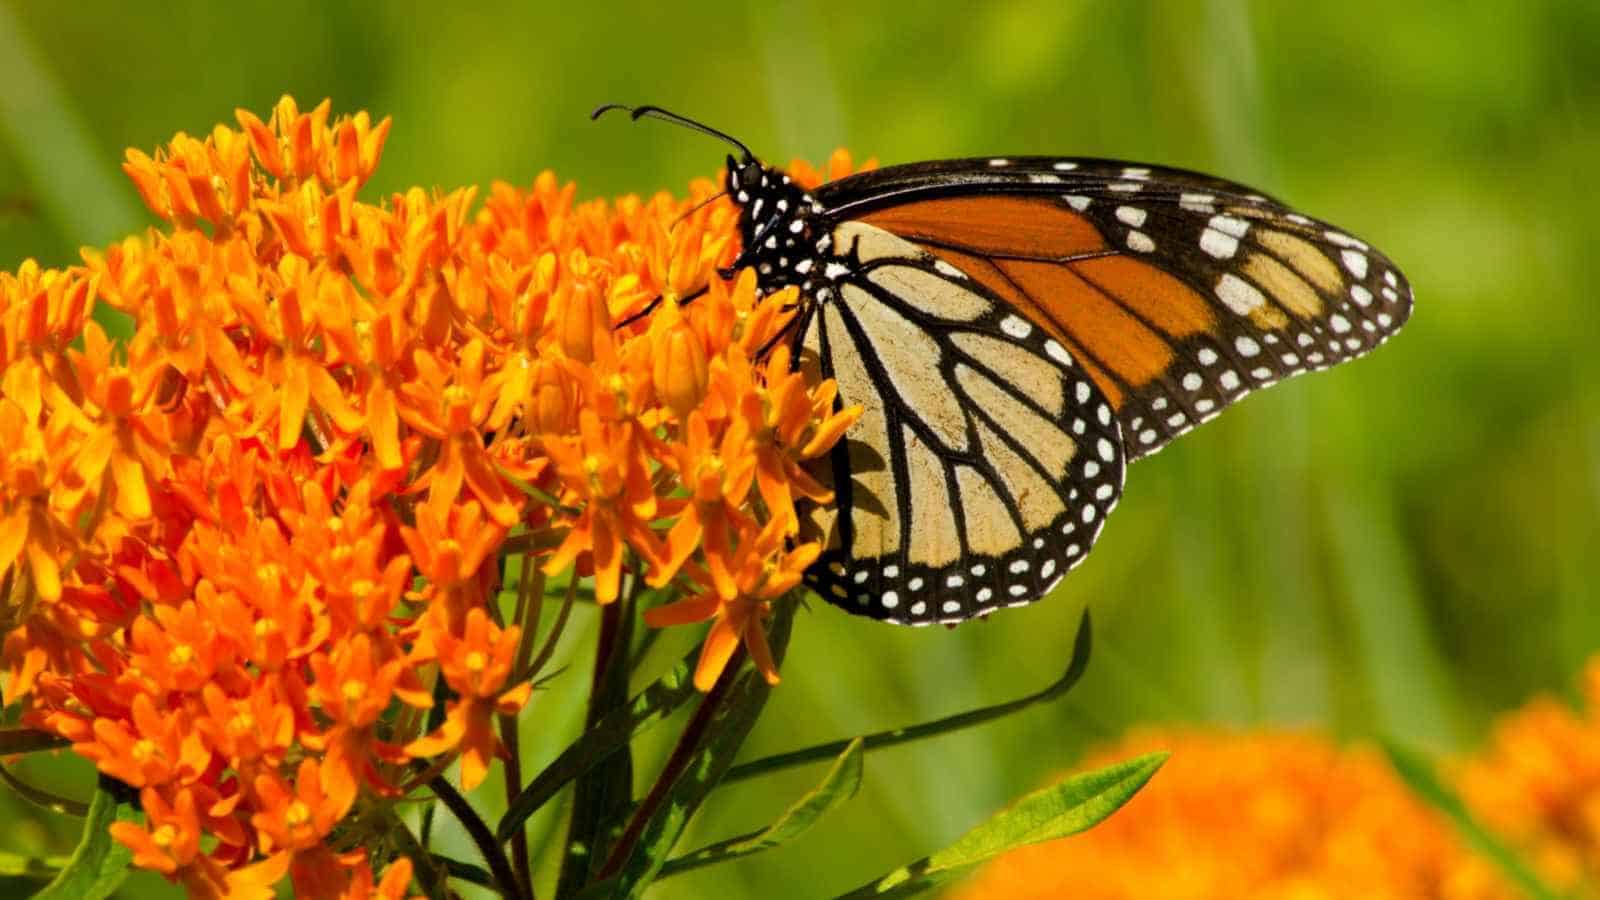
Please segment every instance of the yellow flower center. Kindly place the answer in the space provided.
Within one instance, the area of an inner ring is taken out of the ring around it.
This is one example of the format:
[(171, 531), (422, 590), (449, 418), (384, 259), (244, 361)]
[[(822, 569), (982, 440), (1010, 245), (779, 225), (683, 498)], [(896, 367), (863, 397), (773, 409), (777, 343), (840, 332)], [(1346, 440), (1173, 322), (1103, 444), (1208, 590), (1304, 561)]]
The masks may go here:
[(253, 627), (255, 635), (259, 638), (263, 638), (273, 634), (278, 631), (277, 623), (271, 618), (262, 618), (255, 623)]
[(229, 730), (236, 735), (248, 734), (256, 729), (256, 721), (252, 713), (245, 711), (237, 714), (229, 721)]
[(158, 751), (156, 744), (150, 739), (144, 738), (135, 742), (130, 752), (135, 762), (141, 763), (154, 757)]
[(228, 186), (226, 180), (218, 173), (213, 173), (210, 180), (210, 185), (213, 191), (225, 205), (229, 198)]
[(471, 651), (466, 656), (464, 663), (468, 671), (474, 674), (479, 674), (483, 672), (487, 664), (487, 658), (481, 651)]
[(151, 835), (152, 842), (157, 846), (163, 849), (168, 849), (175, 843), (177, 836), (177, 830), (170, 824), (164, 824), (156, 828)]
[(170, 651), (168, 657), (169, 664), (176, 666), (181, 666), (191, 661), (195, 655), (195, 651), (190, 645), (184, 644), (179, 644)]
[(299, 828), (310, 822), (311, 812), (309, 808), (304, 802), (296, 800), (289, 805), (284, 814), (284, 821), (291, 828)]
[(341, 691), (343, 697), (347, 703), (354, 703), (362, 698), (365, 694), (367, 690), (367, 684), (355, 679), (345, 680), (342, 686)]

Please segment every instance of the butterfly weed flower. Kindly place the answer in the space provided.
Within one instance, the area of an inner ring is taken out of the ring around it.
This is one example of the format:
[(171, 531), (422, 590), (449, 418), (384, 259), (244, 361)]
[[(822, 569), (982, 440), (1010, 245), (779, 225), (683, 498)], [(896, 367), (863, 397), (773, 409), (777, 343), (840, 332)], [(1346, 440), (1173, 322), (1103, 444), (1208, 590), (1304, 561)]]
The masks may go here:
[[(1103, 825), (1088, 833), (1012, 851), (989, 864), (951, 896), (969, 900), (1058, 896), (1064, 893), (1090, 898), (1432, 897), (1447, 900), (1507, 900), (1527, 896), (1486, 854), (1474, 849), (1439, 812), (1406, 787), (1376, 749), (1359, 743), (1343, 747), (1317, 734), (1266, 730), (1231, 732), (1185, 728), (1138, 731), (1097, 755), (1114, 758), (1158, 746), (1174, 754), (1148, 787)], [(1448, 762), (1442, 771), (1472, 817), (1519, 857), (1555, 897), (1592, 898), (1600, 881), (1600, 657), (1583, 670), (1579, 706), (1543, 695), (1498, 718), (1483, 746)]]
[[(821, 549), (798, 534), (795, 504), (832, 496), (803, 467), (834, 447), (860, 411), (839, 404), (832, 382), (790, 370), (788, 350), (768, 352), (793, 318), (794, 290), (761, 295), (750, 272), (722, 280), (737, 250), (735, 210), (704, 180), (685, 195), (584, 202), (548, 172), (521, 188), (495, 183), (486, 192), (410, 190), (375, 199), (360, 193), (380, 161), (390, 122), (282, 99), (264, 119), (245, 110), (203, 135), (180, 134), (154, 153), (129, 150), (123, 169), (161, 225), (51, 270), (29, 261), (0, 277), (0, 606), (4, 702), (138, 794), (141, 816), (110, 826), (137, 866), (160, 872), (196, 897), (267, 897), (286, 874), (300, 897), (399, 897), (427, 873), (393, 837), (403, 802), (450, 790), (442, 772), (459, 760), (461, 786), (475, 788), (512, 753), (517, 714), (538, 715), (535, 685), (587, 687), (559, 671), (564, 644), (539, 613), (546, 591), (636, 615), (642, 587), (653, 586), (648, 625), (711, 624), (693, 683), (709, 691), (742, 645), (769, 681), (778, 669), (764, 629)], [(130, 317), (133, 333), (115, 339), (88, 316), (97, 302)], [(504, 888), (495, 847), (479, 847)], [(814, 184), (817, 171), (797, 165), (794, 178)]]
[(1508, 900), (1520, 896), (1458, 838), (1444, 818), (1410, 793), (1374, 747), (1341, 747), (1326, 738), (1302, 732), (1260, 731), (1233, 733), (1191, 729), (1136, 732), (1098, 755), (1108, 759), (1159, 747), (1173, 754), (1147, 788), (1103, 824), (1083, 834), (1013, 850), (990, 863), (950, 896), (963, 900), (1071, 896), (1105, 900), (1156, 897), (1214, 898), (1345, 897), (1433, 897), (1445, 900)]
[(1485, 749), (1456, 768), (1463, 795), (1485, 822), (1516, 845), (1563, 896), (1590, 897), (1600, 893), (1600, 657), (1589, 660), (1579, 684), (1580, 707), (1552, 697), (1538, 697), (1496, 723)]

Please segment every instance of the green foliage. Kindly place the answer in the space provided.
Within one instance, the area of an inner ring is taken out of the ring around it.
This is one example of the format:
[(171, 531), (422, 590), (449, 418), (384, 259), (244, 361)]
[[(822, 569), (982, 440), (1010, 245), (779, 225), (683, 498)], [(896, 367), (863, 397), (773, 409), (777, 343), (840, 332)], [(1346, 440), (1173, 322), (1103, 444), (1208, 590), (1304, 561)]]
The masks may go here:
[(0, 851), (0, 877), (19, 877), (46, 880), (53, 880), (68, 863), (71, 858), (62, 856), (32, 857)]
[(699, 648), (688, 654), (624, 707), (613, 710), (566, 748), (513, 799), (497, 828), (498, 840), (509, 840), (522, 829), (527, 819), (566, 785), (664, 719), (696, 693), (693, 685), (692, 674)]
[(53, 880), (34, 896), (34, 900), (99, 900), (110, 896), (127, 876), (133, 853), (110, 836), (109, 827), (113, 822), (134, 820), (138, 816), (130, 804), (117, 798), (127, 790), (104, 779), (90, 804), (77, 849)]
[(0, 756), (8, 756), (64, 747), (70, 742), (51, 734), (31, 729), (0, 729)]
[(855, 796), (863, 778), (864, 740), (858, 737), (850, 741), (816, 787), (806, 793), (771, 824), (762, 829), (717, 842), (669, 861), (661, 868), (662, 877), (774, 848), (793, 840), (808, 831), (826, 814)]
[(977, 865), (1012, 849), (1075, 834), (1095, 825), (1120, 808), (1153, 776), (1169, 755), (1154, 753), (1074, 776), (1023, 797), (1007, 809), (968, 832), (950, 846), (840, 896), (842, 900), (909, 896), (955, 878)]
[[(633, 851), (602, 870), (602, 876), (615, 874), (612, 897), (627, 898), (638, 897), (655, 878), (692, 817), (721, 780), (749, 734), (771, 694), (773, 688), (753, 666), (736, 673), (730, 669), (716, 687), (702, 701), (701, 712), (709, 712), (704, 739), (687, 762), (670, 782), (662, 781), (642, 803), (638, 815), (649, 814), (643, 821)], [(781, 662), (787, 649), (797, 603), (783, 602), (774, 613), (769, 639), (774, 660)], [(663, 801), (652, 813), (649, 806), (657, 789), (664, 791)], [(718, 697), (728, 678), (733, 680), (725, 701)], [(693, 734), (693, 723), (686, 730), (686, 734)]]
[(1543, 882), (1533, 868), (1476, 819), (1457, 795), (1440, 782), (1431, 765), (1420, 755), (1393, 742), (1384, 742), (1384, 749), (1396, 772), (1415, 794), (1446, 817), (1466, 843), (1492, 862), (1532, 900), (1560, 900), (1560, 895)]
[(1061, 697), (1074, 686), (1086, 671), (1092, 647), (1092, 632), (1089, 613), (1085, 611), (1079, 623), (1068, 664), (1062, 676), (1041, 690), (1013, 700), (911, 726), (878, 732), (858, 738), (851, 738), (778, 754), (738, 765), (728, 772), (725, 780), (732, 782), (815, 761), (846, 751), (855, 741), (860, 740), (867, 751), (885, 748), (964, 730), (1020, 712), (1029, 707)]

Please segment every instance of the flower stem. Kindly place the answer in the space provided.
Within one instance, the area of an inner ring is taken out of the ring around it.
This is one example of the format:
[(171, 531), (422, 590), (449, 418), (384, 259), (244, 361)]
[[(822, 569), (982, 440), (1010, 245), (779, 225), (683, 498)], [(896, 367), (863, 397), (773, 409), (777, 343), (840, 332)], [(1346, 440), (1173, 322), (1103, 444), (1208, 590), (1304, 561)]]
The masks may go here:
[(708, 728), (742, 668), (745, 652), (742, 645), (728, 662), (719, 678), (699, 705), (649, 792), (640, 804), (595, 879), (603, 880), (617, 873), (632, 853), (646, 827), (678, 779), (689, 766), (707, 733)]
[(461, 823), (487, 864), (503, 897), (524, 900), (533, 900), (531, 893), (525, 891), (502, 848), (496, 841), (491, 830), (465, 797), (455, 790), (444, 776), (440, 775), (431, 780), (430, 784), (435, 794)]
[[(624, 747), (578, 778), (574, 786), (574, 809), (568, 832), (567, 846), (557, 889), (557, 900), (575, 896), (588, 881), (606, 841), (605, 827), (615, 820), (631, 801), (633, 774), (631, 751)], [(593, 730), (613, 709), (627, 704), (627, 668), (638, 582), (637, 574), (631, 574), (632, 583), (618, 600), (601, 608), (601, 619), (586, 727)]]
[[(513, 677), (520, 679), (532, 676), (528, 668), (542, 611), (545, 585), (543, 573), (533, 563), (531, 555), (525, 554), (520, 559), (516, 624), (522, 629), (512, 669)], [(520, 739), (517, 714), (498, 716), (501, 738), (506, 750), (503, 772), (506, 795), (508, 805), (521, 792), (523, 785), (520, 754)], [(526, 833), (519, 833), (511, 839), (512, 861), (520, 882), (529, 897), (534, 895), (529, 847)]]
[[(518, 795), (522, 786), (522, 775), (520, 763), (520, 746), (517, 715), (498, 715), (501, 739), (506, 751), (503, 769), (506, 796), (508, 804)], [(525, 832), (520, 832), (511, 839), (512, 862), (519, 882), (523, 887), (525, 894), (531, 899), (534, 895), (532, 882), (531, 865), (527, 836)]]

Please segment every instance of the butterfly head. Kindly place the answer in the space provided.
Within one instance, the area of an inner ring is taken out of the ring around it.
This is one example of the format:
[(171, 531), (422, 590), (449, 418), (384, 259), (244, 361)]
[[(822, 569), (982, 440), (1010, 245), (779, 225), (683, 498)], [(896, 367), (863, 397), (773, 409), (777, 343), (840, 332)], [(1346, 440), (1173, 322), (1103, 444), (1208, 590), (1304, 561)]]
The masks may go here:
[(819, 242), (827, 241), (827, 230), (819, 220), (823, 209), (812, 196), (783, 172), (753, 159), (740, 162), (729, 156), (725, 189), (740, 209), (741, 252), (731, 268), (756, 267), (762, 291), (804, 282), (803, 274), (811, 267), (800, 263), (817, 255), (826, 247), (819, 247)]
[(713, 137), (735, 148), (739, 154), (726, 156), (726, 192), (740, 208), (741, 253), (730, 268), (723, 271), (724, 277), (731, 277), (735, 269), (752, 266), (757, 269), (759, 288), (764, 292), (795, 283), (807, 288), (812, 280), (806, 275), (830, 248), (830, 229), (822, 225), (823, 207), (785, 173), (763, 164), (743, 142), (720, 130), (656, 106), (633, 107), (606, 103), (590, 114), (593, 119), (613, 110), (626, 110), (634, 120), (647, 117), (663, 120)]

